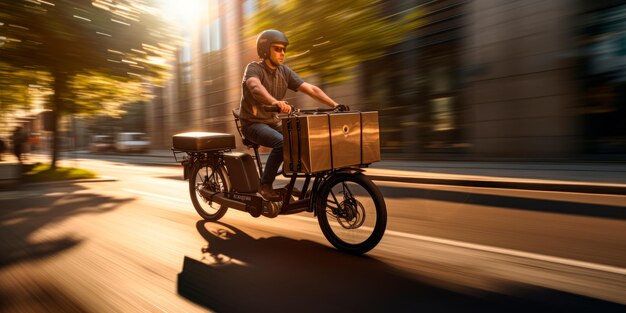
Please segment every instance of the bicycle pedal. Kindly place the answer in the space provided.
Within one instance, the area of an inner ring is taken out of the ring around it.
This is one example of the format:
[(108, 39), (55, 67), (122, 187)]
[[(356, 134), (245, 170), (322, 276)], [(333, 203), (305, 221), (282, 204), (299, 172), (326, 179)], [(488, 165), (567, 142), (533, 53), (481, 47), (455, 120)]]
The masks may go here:
[(262, 209), (254, 206), (247, 206), (247, 210), (249, 214), (253, 217), (259, 217), (262, 213)]
[(281, 201), (277, 202), (274, 202), (264, 201), (263, 206), (262, 215), (266, 217), (273, 218), (279, 215), (280, 214), (280, 210), (282, 206), (282, 202)]

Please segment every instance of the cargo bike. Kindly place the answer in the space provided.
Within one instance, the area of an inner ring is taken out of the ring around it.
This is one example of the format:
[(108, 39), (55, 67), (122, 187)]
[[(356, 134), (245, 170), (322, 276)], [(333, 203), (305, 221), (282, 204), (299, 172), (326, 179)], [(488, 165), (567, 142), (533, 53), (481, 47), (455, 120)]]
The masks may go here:
[[(257, 194), (263, 169), (259, 153), (259, 146), (247, 140), (242, 134), (238, 110), (233, 110), (236, 126), (244, 145), (254, 151), (254, 155), (235, 151), (235, 136), (231, 134), (206, 132), (181, 133), (173, 136), (173, 152), (176, 159), (184, 167), (184, 179), (189, 179), (189, 190), (192, 203), (199, 215), (207, 221), (218, 221), (231, 208), (247, 212), (254, 217), (265, 216), (271, 218), (281, 215), (309, 212), (316, 216), (320, 227), (326, 239), (338, 250), (353, 254), (362, 254), (377, 246), (385, 231), (387, 218), (385, 201), (379, 189), (364, 173), (363, 167), (380, 160), (378, 112), (337, 112), (322, 109), (306, 110), (295, 109), (288, 115), (282, 116), (283, 152), (283, 169), (278, 173), (289, 179), (289, 183), (279, 191), (283, 201), (269, 202)], [(295, 188), (297, 178), (303, 180), (300, 192)], [(277, 107), (265, 106), (264, 110), (277, 111)]]

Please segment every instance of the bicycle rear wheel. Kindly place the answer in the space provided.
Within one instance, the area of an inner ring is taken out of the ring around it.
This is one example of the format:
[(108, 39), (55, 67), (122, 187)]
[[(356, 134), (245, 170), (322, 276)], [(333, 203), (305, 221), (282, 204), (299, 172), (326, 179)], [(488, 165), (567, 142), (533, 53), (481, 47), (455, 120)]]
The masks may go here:
[(200, 192), (203, 189), (210, 192), (224, 192), (228, 191), (229, 183), (226, 178), (225, 169), (221, 166), (214, 167), (204, 162), (200, 162), (192, 167), (189, 179), (189, 190), (191, 199), (195, 209), (202, 218), (208, 221), (216, 221), (223, 217), (228, 208), (224, 206), (212, 201)]
[(327, 240), (339, 250), (353, 254), (362, 254), (369, 251), (379, 243), (385, 231), (387, 218), (386, 207), (382, 194), (376, 185), (364, 175), (359, 173), (340, 173), (331, 177), (322, 187), (317, 208), (318, 221), (321, 229)]

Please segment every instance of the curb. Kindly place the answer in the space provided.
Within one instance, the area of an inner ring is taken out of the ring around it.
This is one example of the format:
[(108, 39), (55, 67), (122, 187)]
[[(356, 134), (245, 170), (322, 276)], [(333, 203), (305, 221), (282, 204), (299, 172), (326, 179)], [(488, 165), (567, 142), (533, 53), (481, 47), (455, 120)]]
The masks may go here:
[[(621, 195), (626, 195), (626, 185), (620, 184), (610, 184), (579, 182), (544, 182), (516, 181), (512, 180), (506, 181), (500, 180), (485, 180), (467, 179), (445, 178), (407, 177), (378, 175), (367, 173), (366, 174), (372, 181), (381, 181), (411, 183), (423, 184), (444, 185), (506, 189), (515, 189), (541, 191), (566, 192), (598, 194)], [(180, 167), (179, 163), (171, 162), (173, 163), (156, 163), (161, 166)]]
[[(567, 192), (597, 194), (622, 195), (626, 195), (626, 184), (599, 183), (585, 182), (555, 181), (543, 182), (538, 180), (524, 179), (530, 181), (516, 180), (502, 180), (502, 178), (497, 178), (493, 180), (452, 178), (415, 177), (382, 175), (376, 175), (372, 173), (366, 173), (369, 178), (376, 181), (383, 181), (424, 184), (441, 185), (490, 188), (531, 190), (540, 191)], [(143, 155), (155, 161), (153, 162), (139, 162), (139, 164), (146, 164), (173, 167), (180, 167), (180, 163), (174, 162), (173, 157), (164, 155)], [(172, 158), (170, 162), (163, 162), (163, 160)], [(131, 155), (129, 154), (117, 154), (120, 155)], [(161, 160), (155, 160), (160, 158)]]
[(24, 187), (29, 187), (50, 186), (67, 184), (84, 183), (112, 182), (118, 181), (118, 178), (113, 177), (102, 176), (104, 177), (100, 177), (88, 179), (72, 179), (51, 181), (41, 182), (22, 182), (18, 180), (12, 184), (3, 186), (0, 185), (0, 190), (6, 190)]
[(496, 181), (457, 179), (433, 178), (403, 177), (395, 177), (379, 175), (368, 175), (369, 178), (376, 181), (385, 181), (426, 184), (441, 185), (446, 185), (489, 188), (512, 189), (517, 189), (543, 191), (570, 192), (579, 193), (605, 194), (618, 195), (626, 195), (626, 185), (612, 184), (584, 183), (572, 183), (562, 182), (558, 183), (538, 182), (504, 181)]
[(87, 183), (108, 182), (113, 182), (118, 181), (118, 179), (114, 177), (103, 176), (101, 177), (92, 178), (84, 179), (73, 179), (61, 180), (45, 182), (39, 182), (25, 183), (23, 184), (30, 185), (47, 185), (51, 184), (72, 183)]

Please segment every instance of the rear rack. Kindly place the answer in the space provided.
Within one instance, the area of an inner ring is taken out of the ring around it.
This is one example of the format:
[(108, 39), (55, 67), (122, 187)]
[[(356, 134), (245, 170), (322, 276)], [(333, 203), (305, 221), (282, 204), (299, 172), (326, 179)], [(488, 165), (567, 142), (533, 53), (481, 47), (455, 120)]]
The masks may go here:
[[(211, 153), (222, 152), (227, 152), (232, 150), (230, 149), (215, 149), (193, 150), (183, 150), (179, 149), (171, 148), (171, 150), (174, 156), (176, 162), (180, 163), (189, 159), (193, 156), (195, 156), (201, 154)], [(180, 155), (183, 154), (185, 155)]]

